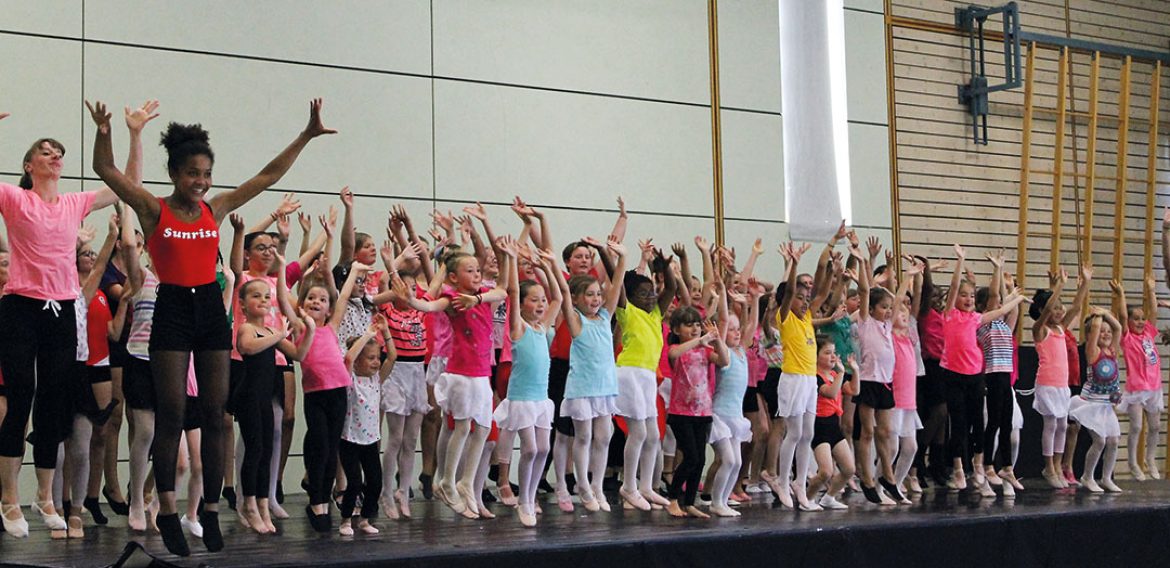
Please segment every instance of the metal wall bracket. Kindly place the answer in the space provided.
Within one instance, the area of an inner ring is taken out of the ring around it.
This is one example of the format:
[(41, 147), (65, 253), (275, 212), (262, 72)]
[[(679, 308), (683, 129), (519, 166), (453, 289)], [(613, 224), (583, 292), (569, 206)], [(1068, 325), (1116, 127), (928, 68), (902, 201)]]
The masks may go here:
[[(955, 9), (955, 22), (957, 27), (967, 33), (968, 39), (970, 82), (958, 86), (958, 97), (960, 102), (967, 106), (971, 119), (974, 143), (987, 145), (988, 141), (987, 117), (989, 110), (989, 93), (1019, 88), (1022, 84), (1019, 11), (1016, 2), (1010, 2), (1002, 6), (990, 8), (973, 5)], [(1003, 83), (990, 85), (986, 73), (987, 68), (984, 29), (987, 19), (996, 15), (1002, 15), (1003, 51)]]

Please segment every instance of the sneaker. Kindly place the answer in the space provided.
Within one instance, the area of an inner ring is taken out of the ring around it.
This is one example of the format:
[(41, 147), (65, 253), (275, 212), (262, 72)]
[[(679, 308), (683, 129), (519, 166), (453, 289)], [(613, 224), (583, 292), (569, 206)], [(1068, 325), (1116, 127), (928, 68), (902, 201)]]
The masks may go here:
[(824, 494), (817, 502), (821, 507), (827, 510), (846, 510), (849, 508), (847, 504), (842, 503), (829, 494)]
[(768, 493), (770, 490), (765, 482), (760, 481), (758, 482), (746, 484), (745, 488), (745, 492), (749, 494), (759, 494)]

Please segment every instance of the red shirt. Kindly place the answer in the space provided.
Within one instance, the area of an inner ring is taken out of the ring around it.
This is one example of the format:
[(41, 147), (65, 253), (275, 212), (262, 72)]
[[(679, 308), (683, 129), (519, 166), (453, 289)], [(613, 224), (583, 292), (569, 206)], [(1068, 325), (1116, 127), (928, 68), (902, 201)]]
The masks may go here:
[(944, 347), (943, 319), (942, 314), (931, 308), (924, 317), (918, 323), (923, 358), (937, 361), (942, 359)]
[(819, 387), (826, 384), (832, 385), (843, 377), (834, 371), (827, 377), (819, 372), (817, 377), (818, 389), (816, 412), (818, 418), (825, 417), (840, 416), (843, 414), (842, 403), (842, 394), (848, 394), (850, 395), (857, 394), (852, 392), (851, 383), (846, 383), (838, 393), (835, 398), (829, 398), (819, 395)]
[(177, 218), (163, 199), (159, 197), (160, 213), (158, 225), (147, 241), (155, 273), (161, 283), (187, 287), (199, 286), (216, 282), (216, 261), (219, 248), (219, 234), (217, 225), (210, 207), (204, 202), (200, 202), (201, 216), (192, 223), (183, 222)]
[(108, 324), (112, 319), (112, 315), (106, 295), (99, 288), (89, 303), (86, 317), (88, 349), (89, 355), (86, 364), (90, 366), (109, 366), (109, 342), (107, 336)]

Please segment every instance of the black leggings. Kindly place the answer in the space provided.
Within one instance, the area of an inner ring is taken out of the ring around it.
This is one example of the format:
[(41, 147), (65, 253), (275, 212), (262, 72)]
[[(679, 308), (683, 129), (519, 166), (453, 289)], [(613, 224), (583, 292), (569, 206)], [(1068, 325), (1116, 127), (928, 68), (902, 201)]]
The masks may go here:
[(205, 503), (212, 504), (218, 503), (223, 480), (224, 460), (224, 438), (227, 432), (223, 426), (224, 408), (228, 393), (229, 352), (225, 350), (187, 352), (183, 351), (151, 350), (150, 362), (155, 392), (155, 434), (151, 449), (156, 487), (159, 493), (174, 492), (179, 441), (184, 426), (187, 401), (186, 380), (190, 358), (194, 357), (194, 367), (199, 390), (198, 402), (203, 421), (202, 428), (203, 494)]
[(948, 415), (950, 419), (950, 428), (949, 451), (952, 459), (961, 458), (966, 466), (972, 454), (979, 454), (983, 452), (983, 406), (986, 390), (983, 375), (965, 375), (948, 371), (946, 387)]
[(668, 496), (672, 499), (679, 500), (683, 507), (694, 505), (706, 456), (705, 447), (710, 434), (712, 420), (711, 416), (687, 416), (668, 414), (667, 423), (674, 434), (677, 445), (677, 450), (683, 452), (683, 460), (676, 467), (669, 490)]
[(339, 447), (347, 406), (347, 392), (345, 387), (305, 393), (303, 401), (306, 430), (303, 441), (303, 452), (309, 487), (308, 492), (311, 506), (330, 502), (332, 488), (336, 474)]
[(52, 469), (56, 467), (58, 444), (70, 434), (73, 414), (73, 390), (67, 387), (70, 380), (80, 380), (73, 372), (75, 368), (77, 331), (73, 300), (51, 302), (17, 295), (6, 295), (0, 301), (0, 362), (0, 369), (4, 378), (8, 409), (0, 428), (0, 457), (20, 457), (24, 455), (25, 430), (31, 413), (35, 437), (33, 453), (35, 468)]
[[(985, 375), (986, 393), (987, 422), (983, 439), (983, 449), (998, 448), (993, 456), (985, 457), (985, 462), (998, 468), (1010, 465), (1011, 437), (1013, 414), (1013, 396), (1010, 373), (989, 373)], [(998, 434), (998, 447), (995, 442)]]
[(242, 494), (246, 496), (267, 496), (271, 476), (270, 464), (273, 447), (273, 438), (274, 418), (272, 406), (272, 397), (266, 392), (261, 396), (242, 396), (236, 409), (236, 416), (244, 446), (243, 458), (240, 467), (240, 482)]
[(366, 519), (373, 519), (377, 517), (379, 506), (378, 502), (382, 489), (382, 472), (379, 454), (379, 443), (375, 442), (367, 445), (356, 444), (345, 440), (340, 440), (339, 452), (340, 462), (347, 479), (347, 486), (340, 508), (340, 513), (343, 520), (352, 517), (358, 495), (363, 494), (361, 516)]

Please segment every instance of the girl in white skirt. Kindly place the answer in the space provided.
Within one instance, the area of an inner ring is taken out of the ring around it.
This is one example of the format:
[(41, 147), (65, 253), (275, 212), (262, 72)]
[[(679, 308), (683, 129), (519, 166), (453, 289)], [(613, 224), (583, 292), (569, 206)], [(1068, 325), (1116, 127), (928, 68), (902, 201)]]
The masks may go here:
[(518, 435), (520, 443), (518, 514), (521, 525), (533, 528), (537, 523), (535, 497), (537, 488), (549, 450), (554, 406), (548, 395), (548, 381), (550, 362), (549, 347), (567, 283), (554, 265), (555, 259), (548, 251), (538, 251), (543, 261), (539, 265), (547, 282), (556, 284), (549, 287), (549, 299), (540, 283), (532, 280), (519, 281), (516, 242), (505, 236), (497, 246), (509, 259), (509, 269), (506, 275), (509, 298), (508, 329), (512, 342), (512, 369), (505, 398), (496, 408), (494, 415), (500, 430)]
[(563, 302), (562, 313), (573, 338), (570, 354), (570, 364), (560, 416), (572, 418), (574, 427), (573, 461), (582, 502), (588, 511), (609, 511), (610, 507), (602, 492), (602, 485), (612, 433), (612, 417), (617, 411), (618, 388), (613, 351), (612, 314), (617, 304), (624, 278), (626, 249), (612, 237), (607, 244), (608, 249), (618, 257), (605, 291), (593, 276), (574, 276), (569, 284), (573, 303)]
[[(425, 301), (417, 298), (396, 273), (391, 276), (396, 297), (406, 299), (410, 307), (425, 312), (446, 312), (450, 319), (452, 331), (452, 350), (445, 372), (439, 377), (434, 389), (436, 401), (443, 412), (454, 420), (442, 465), (441, 479), (434, 485), (434, 493), (457, 513), (474, 520), (482, 515), (479, 498), (474, 489), (484, 446), (492, 425), (492, 395), (488, 377), (491, 365), (492, 302), (502, 301), (507, 295), (505, 288), (483, 288), (478, 259), (465, 253), (456, 252), (445, 258), (447, 286), (437, 300)], [(456, 483), (456, 472), (462, 472)]]
[(1059, 273), (1050, 273), (1050, 289), (1036, 292), (1029, 314), (1034, 319), (1033, 334), (1038, 360), (1033, 407), (1043, 418), (1043, 428), (1041, 442), (1045, 465), (1043, 476), (1053, 488), (1060, 489), (1068, 486), (1062, 477), (1058, 462), (1054, 458), (1055, 448), (1064, 448), (1068, 419), (1069, 402), (1071, 394), (1068, 384), (1068, 360), (1066, 349), (1065, 329), (1061, 323), (1065, 311), (1060, 299), (1060, 294), (1067, 280), (1067, 273), (1062, 269)]
[[(912, 265), (904, 271), (904, 276), (893, 302), (893, 330), (894, 364), (892, 386), (894, 405), (892, 412), (892, 436), (896, 438), (897, 445), (893, 484), (900, 491), (900, 504), (912, 504), (902, 490), (917, 451), (917, 431), (924, 428), (916, 408), (917, 384), (920, 356), (917, 328), (911, 317), (911, 304), (906, 301), (909, 288), (914, 282), (918, 282), (924, 265), (913, 259)], [(888, 265), (887, 269), (893, 279), (893, 267)]]
[[(1088, 333), (1085, 346), (1088, 365), (1086, 379), (1081, 394), (1071, 398), (1069, 416), (1090, 432), (1092, 444), (1086, 455), (1083, 474), (1080, 479), (1082, 486), (1094, 493), (1122, 491), (1112, 480), (1121, 430), (1113, 405), (1121, 401), (1119, 374), (1116, 355), (1120, 348), (1122, 326), (1109, 311), (1093, 307), (1092, 314), (1086, 322)], [(1104, 459), (1100, 484), (1094, 479), (1097, 465), (1103, 454)], [(1110, 282), (1115, 291), (1120, 285), (1116, 282)]]
[[(1121, 406), (1130, 416), (1128, 439), (1128, 457), (1131, 474), (1139, 481), (1146, 479), (1147, 475), (1156, 479), (1161, 479), (1156, 464), (1156, 454), (1159, 443), (1163, 402), (1160, 359), (1156, 345), (1158, 334), (1156, 315), (1155, 279), (1151, 276), (1146, 279), (1146, 304), (1152, 308), (1148, 319), (1143, 305), (1127, 305), (1124, 289), (1119, 285), (1113, 290), (1119, 301), (1113, 304), (1119, 308), (1116, 316), (1122, 326), (1121, 344), (1126, 364), (1125, 392)], [(1138, 451), (1143, 421), (1146, 426), (1145, 457), (1138, 457)], [(1170, 232), (1164, 232), (1163, 241), (1170, 239)]]
[(709, 441), (716, 453), (718, 466), (714, 476), (710, 509), (713, 514), (723, 517), (737, 517), (741, 514), (729, 507), (729, 500), (742, 464), (742, 445), (752, 440), (752, 424), (744, 415), (742, 408), (748, 381), (748, 361), (742, 338), (754, 336), (757, 321), (756, 310), (759, 304), (759, 299), (764, 293), (763, 288), (753, 282), (744, 310), (743, 324), (734, 314), (724, 320), (726, 342), (729, 352), (729, 362), (727, 366), (718, 368), (715, 392), (713, 398), (713, 421)]

